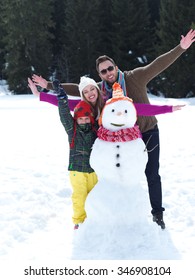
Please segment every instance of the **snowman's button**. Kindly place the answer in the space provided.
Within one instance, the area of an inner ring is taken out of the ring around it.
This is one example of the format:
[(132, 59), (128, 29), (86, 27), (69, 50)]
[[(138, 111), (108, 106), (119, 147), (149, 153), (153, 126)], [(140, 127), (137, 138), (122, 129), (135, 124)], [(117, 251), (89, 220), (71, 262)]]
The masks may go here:
[(117, 154), (116, 157), (119, 158), (120, 156), (120, 154)]
[(115, 146), (118, 148), (120, 148), (120, 145)]
[(120, 167), (120, 163), (118, 163), (117, 162), (116, 167)]

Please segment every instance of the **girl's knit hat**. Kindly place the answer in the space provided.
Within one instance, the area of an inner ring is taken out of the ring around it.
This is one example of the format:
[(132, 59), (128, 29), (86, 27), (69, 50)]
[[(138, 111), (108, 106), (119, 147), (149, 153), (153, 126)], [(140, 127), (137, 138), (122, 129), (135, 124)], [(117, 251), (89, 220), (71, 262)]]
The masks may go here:
[(76, 120), (81, 117), (89, 117), (92, 124), (94, 124), (94, 116), (93, 111), (90, 105), (86, 102), (82, 100), (75, 106), (74, 111), (74, 119)]
[(79, 89), (79, 91), (82, 98), (83, 94), (83, 92), (82, 94), (84, 88), (89, 85), (93, 85), (94, 86), (99, 90), (99, 88), (96, 82), (94, 82), (96, 81), (88, 77), (84, 76), (80, 78)]

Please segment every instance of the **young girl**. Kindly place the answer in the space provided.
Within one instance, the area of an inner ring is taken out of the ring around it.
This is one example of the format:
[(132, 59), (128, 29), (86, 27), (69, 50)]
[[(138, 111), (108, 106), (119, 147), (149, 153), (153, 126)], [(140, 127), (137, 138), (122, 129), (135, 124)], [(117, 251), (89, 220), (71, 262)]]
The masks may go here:
[(72, 195), (73, 211), (73, 223), (75, 224), (74, 229), (78, 229), (80, 223), (83, 223), (86, 217), (85, 206), (85, 201), (89, 192), (90, 192), (97, 182), (97, 177), (94, 171), (89, 164), (89, 160), (92, 146), (97, 136), (97, 124), (94, 119), (94, 114), (92, 110), (90, 105), (84, 101), (79, 102), (74, 109), (74, 117), (72, 116), (68, 105), (67, 96), (64, 90), (60, 85), (58, 81), (54, 81), (53, 83), (56, 94), (57, 92), (59, 113), (61, 122), (65, 129), (68, 135), (68, 140), (70, 145), (69, 160), (69, 164), (68, 168), (70, 177), (70, 181), (73, 189)]

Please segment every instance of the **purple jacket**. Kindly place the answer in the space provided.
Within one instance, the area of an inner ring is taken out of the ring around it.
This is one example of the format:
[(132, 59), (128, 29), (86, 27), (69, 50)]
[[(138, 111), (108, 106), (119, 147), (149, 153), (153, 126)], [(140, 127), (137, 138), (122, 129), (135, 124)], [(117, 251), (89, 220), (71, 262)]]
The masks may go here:
[[(150, 104), (134, 103), (134, 105), (137, 111), (137, 115), (142, 116), (153, 116), (155, 115), (168, 113), (172, 112), (172, 106), (166, 105), (154, 105)], [(42, 101), (47, 102), (56, 106), (58, 106), (58, 100), (56, 95), (44, 92), (40, 92), (40, 101)], [(70, 110), (73, 111), (75, 106), (76, 106), (81, 99), (68, 99), (68, 102)]]

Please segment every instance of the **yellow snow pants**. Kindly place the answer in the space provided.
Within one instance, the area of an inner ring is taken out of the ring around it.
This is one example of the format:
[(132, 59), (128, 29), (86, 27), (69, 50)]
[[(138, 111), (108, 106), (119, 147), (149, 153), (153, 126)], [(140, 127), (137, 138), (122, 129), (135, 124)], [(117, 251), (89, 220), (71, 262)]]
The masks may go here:
[(72, 187), (73, 190), (72, 195), (73, 211), (73, 215), (72, 219), (74, 224), (78, 224), (83, 222), (85, 219), (87, 215), (86, 216), (85, 206), (85, 202), (88, 194), (93, 188), (97, 183), (98, 180), (95, 172), (89, 173), (80, 172), (74, 171), (70, 171), (70, 180)]

